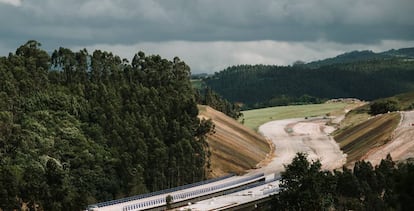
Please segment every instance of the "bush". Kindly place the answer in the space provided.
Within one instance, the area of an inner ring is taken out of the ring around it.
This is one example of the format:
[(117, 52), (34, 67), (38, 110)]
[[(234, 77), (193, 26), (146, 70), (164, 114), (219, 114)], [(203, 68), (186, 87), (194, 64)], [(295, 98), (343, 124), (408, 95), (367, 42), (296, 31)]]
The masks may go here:
[(393, 100), (385, 100), (381, 101), (373, 102), (370, 106), (370, 114), (373, 115), (381, 114), (385, 113), (399, 110), (399, 106), (397, 102)]

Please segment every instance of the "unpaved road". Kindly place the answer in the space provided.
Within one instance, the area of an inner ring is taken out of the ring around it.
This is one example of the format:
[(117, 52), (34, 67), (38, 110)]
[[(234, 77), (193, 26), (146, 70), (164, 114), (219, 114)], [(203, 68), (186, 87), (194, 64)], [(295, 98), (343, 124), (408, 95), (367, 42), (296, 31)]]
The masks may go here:
[(404, 160), (408, 158), (414, 158), (414, 111), (409, 111), (407, 112), (401, 112), (401, 120), (398, 126), (395, 131), (394, 131), (390, 142), (380, 147), (374, 149), (369, 152), (363, 159), (370, 162), (374, 165), (378, 165), (380, 163), (381, 159), (385, 158), (389, 153), (394, 160)]
[(308, 154), (308, 160), (320, 160), (322, 165), (322, 169), (331, 170), (342, 167), (346, 161), (346, 155), (342, 153), (337, 143), (328, 134), (333, 131), (334, 127), (325, 126), (327, 119), (319, 118), (315, 118), (306, 120), (302, 118), (298, 119), (289, 119), (269, 122), (259, 127), (259, 132), (272, 141), (275, 146), (274, 158), (269, 163), (269, 164), (259, 169), (252, 170), (252, 173), (263, 172), (266, 174), (275, 173), (280, 174), (280, 172), (284, 171), (284, 165), (290, 164), (297, 152), (303, 152)]

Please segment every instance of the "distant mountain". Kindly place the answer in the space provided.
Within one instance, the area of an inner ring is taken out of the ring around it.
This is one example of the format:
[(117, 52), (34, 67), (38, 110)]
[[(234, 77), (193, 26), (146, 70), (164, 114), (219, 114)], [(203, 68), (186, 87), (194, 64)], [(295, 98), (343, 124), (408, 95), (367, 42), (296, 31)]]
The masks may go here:
[(403, 58), (409, 58), (413, 59), (414, 57), (414, 47), (412, 48), (404, 48), (396, 50), (393, 49), (391, 50), (380, 53), (381, 54), (391, 56)]
[(368, 50), (358, 51), (354, 51), (341, 54), (335, 57), (322, 60), (315, 61), (305, 64), (308, 67), (313, 68), (317, 68), (323, 66), (336, 64), (358, 62), (372, 60), (377, 60), (390, 59), (399, 58), (414, 59), (414, 48), (404, 48), (396, 50), (394, 49), (378, 53)]

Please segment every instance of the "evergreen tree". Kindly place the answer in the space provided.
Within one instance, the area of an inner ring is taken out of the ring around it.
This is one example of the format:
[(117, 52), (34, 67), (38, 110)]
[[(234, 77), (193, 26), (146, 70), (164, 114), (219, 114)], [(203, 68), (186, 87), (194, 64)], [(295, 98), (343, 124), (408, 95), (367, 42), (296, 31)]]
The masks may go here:
[(189, 80), (190, 68), (178, 58), (170, 61), (157, 56), (147, 56), (142, 52), (138, 52), (131, 63), (109, 52), (97, 50), (89, 54), (85, 49), (75, 52), (65, 48), (58, 48), (50, 58), (37, 41), (29, 41), (7, 57), (0, 57), (0, 175), (0, 208), (4, 210), (18, 209), (25, 202), (32, 210), (36, 207), (46, 210), (80, 210), (88, 204), (172, 187), (202, 180), (205, 176), (204, 172), (208, 159), (206, 149), (205, 134), (209, 132), (211, 125), (199, 120), (194, 91)]

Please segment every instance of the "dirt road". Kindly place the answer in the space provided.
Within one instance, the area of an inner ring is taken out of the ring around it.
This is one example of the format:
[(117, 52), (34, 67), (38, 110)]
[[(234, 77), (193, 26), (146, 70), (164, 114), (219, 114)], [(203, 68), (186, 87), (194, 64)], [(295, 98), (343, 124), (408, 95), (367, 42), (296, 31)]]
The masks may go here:
[(275, 146), (275, 151), (273, 159), (268, 165), (253, 171), (254, 172), (264, 172), (266, 175), (274, 172), (279, 173), (284, 170), (284, 165), (291, 163), (292, 160), (297, 152), (304, 152), (308, 154), (308, 160), (321, 160), (323, 170), (324, 169), (330, 170), (342, 167), (346, 161), (346, 155), (342, 153), (337, 143), (328, 134), (334, 130), (334, 128), (325, 125), (328, 119), (316, 118), (306, 120), (302, 118), (300, 119), (291, 119), (269, 122), (259, 127), (259, 132), (272, 141)]
[(369, 161), (374, 165), (378, 165), (380, 163), (381, 159), (385, 158), (387, 154), (391, 154), (392, 160), (404, 160), (408, 158), (414, 158), (414, 111), (409, 111), (407, 112), (401, 112), (402, 117), (400, 122), (396, 130), (394, 131), (390, 142), (380, 147), (371, 150), (363, 159)]

